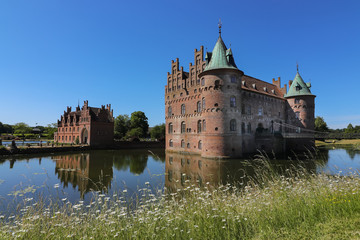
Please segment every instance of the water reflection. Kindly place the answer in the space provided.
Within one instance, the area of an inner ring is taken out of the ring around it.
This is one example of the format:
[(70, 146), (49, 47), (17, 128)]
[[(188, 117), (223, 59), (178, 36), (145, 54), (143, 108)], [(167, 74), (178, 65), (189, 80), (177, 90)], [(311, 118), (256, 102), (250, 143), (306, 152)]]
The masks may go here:
[(80, 192), (80, 197), (83, 198), (85, 193), (89, 192), (91, 190), (98, 190), (102, 192), (107, 192), (111, 187), (111, 182), (113, 177), (112, 160), (113, 159), (103, 158), (95, 152), (91, 153), (83, 153), (67, 155), (57, 156), (51, 158), (56, 161), (55, 173), (63, 185), (64, 188), (67, 188), (70, 183), (75, 190), (76, 186)]
[[(143, 173), (147, 167), (150, 154), (154, 161), (164, 162), (163, 152), (155, 152), (155, 153), (144, 150), (125, 150), (121, 151), (94, 151), (82, 153), (76, 153), (54, 156), (50, 158), (56, 162), (55, 173), (63, 185), (63, 188), (67, 188), (70, 184), (74, 189), (77, 187), (80, 193), (80, 197), (83, 198), (86, 193), (93, 190), (107, 193), (111, 186), (114, 177), (113, 168), (118, 171), (123, 172), (130, 172), (134, 175), (139, 175)], [(41, 163), (41, 159), (39, 159), (39, 164)]]
[(173, 153), (166, 153), (165, 170), (166, 174), (165, 183), (166, 188), (171, 192), (181, 189), (192, 184), (201, 188), (205, 184), (215, 187), (221, 184), (242, 185), (246, 185), (249, 180), (259, 182), (265, 177), (273, 173), (288, 176), (296, 174), (296, 170), (300, 168), (309, 173), (316, 173), (320, 167), (327, 165), (328, 149), (318, 153), (317, 160), (306, 159), (306, 156), (297, 156), (283, 160), (275, 159), (269, 161), (265, 164), (261, 161), (254, 159), (247, 160), (241, 159), (219, 160), (221, 159), (208, 159), (192, 155), (185, 155)]

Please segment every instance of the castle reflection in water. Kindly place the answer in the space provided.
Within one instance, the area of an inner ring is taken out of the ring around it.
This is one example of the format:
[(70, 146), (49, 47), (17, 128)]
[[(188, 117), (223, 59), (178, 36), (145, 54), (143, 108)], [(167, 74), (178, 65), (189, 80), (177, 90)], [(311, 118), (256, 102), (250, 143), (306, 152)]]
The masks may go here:
[[(94, 151), (83, 153), (76, 153), (51, 157), (56, 163), (55, 174), (62, 183), (64, 189), (71, 186), (75, 189), (77, 186), (82, 199), (90, 190), (99, 191), (106, 193), (112, 186), (114, 175), (114, 171), (124, 172), (129, 172), (134, 176), (142, 174), (147, 167), (149, 157), (156, 161), (165, 162), (164, 177), (163, 183), (169, 192), (172, 192), (190, 185), (201, 187), (206, 184), (215, 187), (221, 184), (246, 184), (249, 179), (255, 180), (256, 176), (253, 165), (248, 163), (254, 160), (247, 161), (238, 159), (224, 160), (207, 159), (196, 155), (186, 155), (175, 153), (165, 153), (161, 151), (154, 153), (145, 150), (141, 151), (127, 151), (123, 152), (111, 151)], [(271, 161), (272, 170), (282, 174), (286, 174), (285, 170), (294, 165), (294, 161), (284, 160)], [(321, 161), (303, 161), (295, 163), (310, 172), (316, 172), (317, 167), (326, 164), (326, 160)], [(321, 159), (327, 159), (328, 151), (324, 151)]]

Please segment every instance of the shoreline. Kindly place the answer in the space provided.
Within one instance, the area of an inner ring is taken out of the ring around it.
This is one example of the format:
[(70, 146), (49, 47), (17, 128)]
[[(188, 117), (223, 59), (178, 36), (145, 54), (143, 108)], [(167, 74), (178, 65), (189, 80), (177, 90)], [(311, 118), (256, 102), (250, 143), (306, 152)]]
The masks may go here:
[(145, 142), (132, 142), (120, 141), (115, 143), (111, 146), (106, 146), (102, 147), (82, 145), (77, 145), (69, 146), (71, 145), (59, 146), (49, 146), (45, 145), (41, 146), (35, 146), (27, 147), (19, 146), (16, 151), (11, 152), (9, 147), (0, 148), (0, 156), (10, 156), (28, 154), (50, 153), (67, 152), (77, 151), (100, 150), (106, 150), (129, 149), (138, 149), (147, 148), (151, 149), (164, 148), (165, 150), (165, 146), (164, 142), (157, 142), (151, 141)]

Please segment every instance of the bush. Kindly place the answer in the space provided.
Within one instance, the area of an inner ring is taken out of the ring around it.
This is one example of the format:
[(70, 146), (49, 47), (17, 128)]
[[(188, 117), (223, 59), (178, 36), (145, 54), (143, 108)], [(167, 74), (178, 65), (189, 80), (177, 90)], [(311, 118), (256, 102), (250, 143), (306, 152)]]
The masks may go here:
[(37, 135), (33, 134), (24, 134), (25, 139), (36, 139), (37, 137)]

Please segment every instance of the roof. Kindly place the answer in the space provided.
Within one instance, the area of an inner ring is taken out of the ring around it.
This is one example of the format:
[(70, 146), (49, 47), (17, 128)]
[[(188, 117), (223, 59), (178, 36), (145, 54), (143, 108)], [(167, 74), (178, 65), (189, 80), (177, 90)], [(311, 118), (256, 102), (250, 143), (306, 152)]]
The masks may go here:
[(244, 75), (242, 78), (242, 90), (246, 90), (248, 91), (255, 92), (269, 96), (277, 98), (284, 99), (283, 94), (280, 89), (276, 86), (272, 84), (255, 78), (250, 76)]
[(206, 55), (206, 60), (207, 64), (204, 70), (205, 71), (216, 69), (238, 69), (233, 58), (231, 49), (227, 49), (220, 35), (216, 43), (212, 52), (207, 52)]
[(316, 96), (312, 94), (310, 90), (311, 84), (309, 83), (305, 83), (298, 72), (297, 72), (295, 77), (293, 81), (289, 87), (289, 91), (284, 96), (285, 98), (297, 96), (305, 96), (303, 95)]

